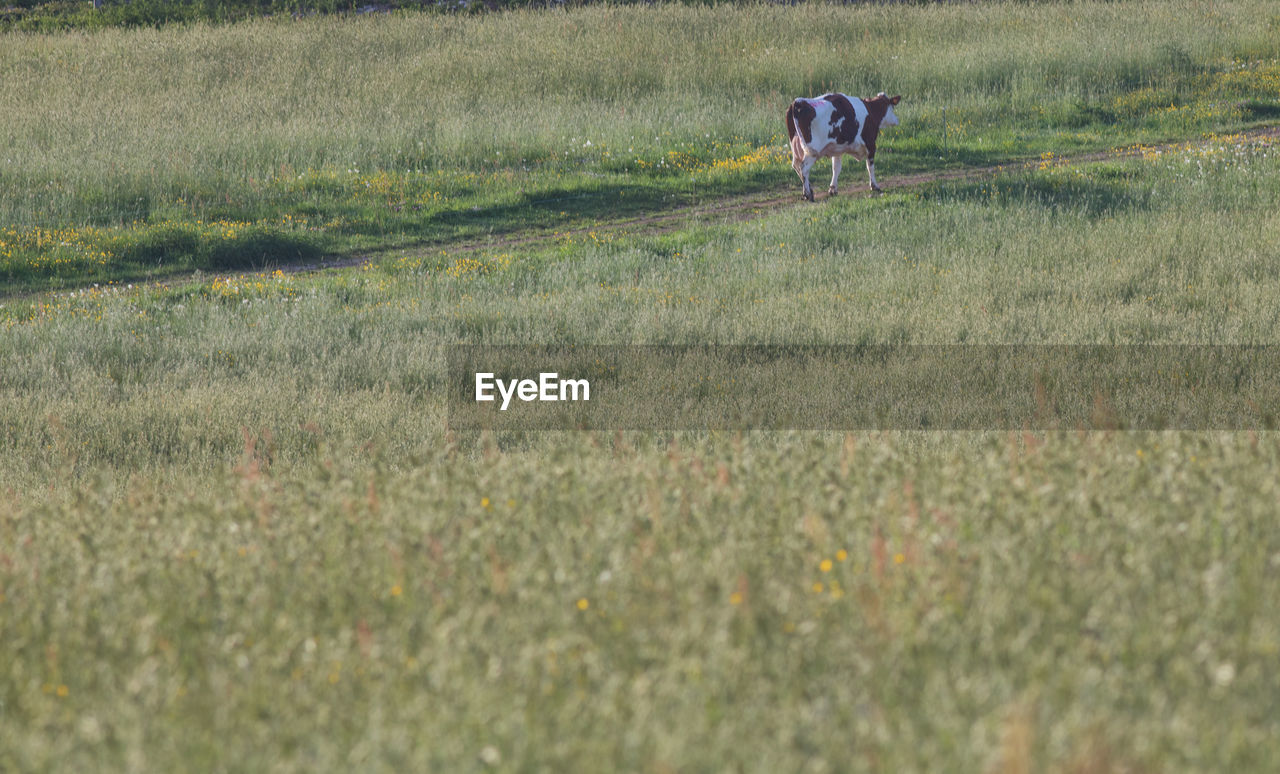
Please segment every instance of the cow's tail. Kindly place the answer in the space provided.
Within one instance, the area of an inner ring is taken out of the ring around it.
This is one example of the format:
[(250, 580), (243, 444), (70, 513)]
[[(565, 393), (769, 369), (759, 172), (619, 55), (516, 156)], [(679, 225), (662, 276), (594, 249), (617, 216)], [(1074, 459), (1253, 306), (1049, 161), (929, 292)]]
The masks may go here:
[(790, 104), (787, 109), (785, 119), (789, 139), (794, 138), (797, 132), (797, 119), (800, 108), (800, 100), (798, 99)]

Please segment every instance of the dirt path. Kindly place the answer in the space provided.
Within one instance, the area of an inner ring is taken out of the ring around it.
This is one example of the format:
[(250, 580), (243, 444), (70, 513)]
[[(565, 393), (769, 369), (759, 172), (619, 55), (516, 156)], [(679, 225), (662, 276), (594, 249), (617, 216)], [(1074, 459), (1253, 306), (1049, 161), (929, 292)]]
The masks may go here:
[[(753, 219), (791, 206), (814, 206), (803, 202), (797, 181), (793, 180), (784, 190), (772, 191), (726, 197), (714, 202), (680, 206), (645, 216), (603, 221), (588, 227), (571, 228), (551, 234), (542, 229), (509, 232), (489, 238), (449, 241), (386, 250), (330, 262), (278, 267), (287, 272), (307, 272), (356, 266), (384, 255), (397, 254), (409, 255), (443, 251), (451, 254), (512, 249), (553, 242), (568, 237), (625, 233), (632, 236), (649, 236), (667, 233), (692, 224), (738, 222)], [(1043, 159), (1030, 159), (994, 166), (972, 167), (885, 177), (886, 190), (900, 190), (937, 182), (977, 179), (993, 176), (1002, 171), (1035, 168)], [(1205, 145), (1214, 141), (1201, 139), (1148, 146), (1107, 150), (1069, 156), (1053, 157), (1054, 162), (1077, 164), (1136, 157), (1146, 153), (1171, 150), (1189, 145)], [(851, 186), (839, 195), (846, 197), (867, 197), (872, 195), (855, 174)], [(1255, 129), (1241, 134), (1248, 139), (1280, 137), (1280, 126)], [(818, 194), (817, 202), (831, 197), (826, 194)]]
[[(518, 230), (482, 239), (444, 241), (390, 249), (329, 261), (279, 265), (274, 267), (291, 274), (309, 273), (355, 267), (388, 255), (409, 255), (444, 252), (453, 255), (484, 251), (499, 251), (550, 243), (568, 237), (625, 233), (630, 236), (650, 236), (666, 233), (698, 223), (714, 224), (747, 221), (789, 207), (814, 206), (802, 200), (797, 180), (791, 179), (786, 187), (777, 190), (722, 198), (713, 202), (679, 206), (644, 216), (601, 221), (588, 227), (579, 227), (551, 233), (544, 228)], [(1002, 165), (954, 169), (897, 176), (881, 174), (887, 190), (895, 191), (937, 182), (977, 179), (992, 176), (1002, 171), (1033, 168), (1043, 162), (1040, 158), (1009, 162)], [(1155, 145), (1053, 157), (1053, 162), (1077, 164), (1135, 157), (1147, 153), (1195, 145), (1206, 145), (1216, 140), (1199, 139)], [(1280, 137), (1280, 126), (1255, 129), (1240, 134), (1249, 139)], [(856, 174), (842, 197), (866, 197), (871, 195)], [(195, 275), (179, 275), (163, 279), (166, 285), (188, 281)], [(209, 278), (239, 276), (244, 271), (231, 274), (202, 274)], [(830, 198), (827, 194), (819, 194), (817, 202)]]

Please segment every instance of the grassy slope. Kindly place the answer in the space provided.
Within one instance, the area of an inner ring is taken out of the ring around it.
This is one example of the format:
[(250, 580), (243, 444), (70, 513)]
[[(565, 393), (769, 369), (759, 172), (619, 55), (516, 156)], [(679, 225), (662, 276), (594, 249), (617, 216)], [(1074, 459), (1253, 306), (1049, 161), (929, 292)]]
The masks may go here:
[[(1227, 141), (1157, 157), (1041, 170), (778, 212), (754, 222), (643, 238), (578, 236), (532, 252), (407, 252), (365, 269), (311, 278), (261, 273), (171, 287), (150, 285), (0, 301), (0, 770), (210, 770), (747, 769), (887, 771), (1274, 771), (1276, 657), (1274, 473), (1280, 446), (1274, 433), (922, 434), (546, 437), (506, 445), (442, 434), (440, 344), (458, 339), (497, 342), (1277, 342), (1280, 164), (1273, 147)], [(1114, 18), (1165, 6), (940, 7), (914, 19), (925, 36), (965, 13), (1101, 14), (1065, 39), (1119, 40)], [(1044, 54), (1009, 46), (1020, 68)]]
[(1275, 434), (749, 434), (743, 437), (545, 437), (503, 447), (483, 439), (442, 437), (439, 344), (458, 338), (493, 342), (705, 341), (1276, 341), (1274, 252), (1280, 189), (1275, 149), (1224, 144), (1146, 159), (1029, 171), (992, 181), (788, 210), (753, 223), (635, 240), (568, 242), (536, 254), (440, 255), (322, 277), (250, 275), (175, 288), (103, 289), (5, 309), (6, 369), (0, 379), (5, 562), (0, 567), (4, 768), (276, 768), (290, 770), (469, 768), (643, 769), (804, 768), (868, 771), (1270, 771), (1278, 632), (1265, 601), (1275, 596), (1274, 468), (1280, 451)]
[(259, 266), (363, 248), (434, 242), (530, 226), (551, 229), (741, 191), (792, 185), (782, 154), (780, 113), (791, 98), (836, 88), (864, 96), (882, 89), (904, 93), (903, 119), (881, 161), (886, 175), (1197, 135), (1274, 118), (1280, 74), (1265, 3), (1242, 0), (1191, 11), (1168, 3), (922, 7), (592, 8), (566, 13), (520, 12), (465, 19), (413, 15), (370, 19), (269, 20), (226, 27), (201, 26), (57, 36), (9, 35), (0, 57), (0, 132), (11, 139), (0, 169), (0, 277), (11, 290), (155, 276), (196, 268)]

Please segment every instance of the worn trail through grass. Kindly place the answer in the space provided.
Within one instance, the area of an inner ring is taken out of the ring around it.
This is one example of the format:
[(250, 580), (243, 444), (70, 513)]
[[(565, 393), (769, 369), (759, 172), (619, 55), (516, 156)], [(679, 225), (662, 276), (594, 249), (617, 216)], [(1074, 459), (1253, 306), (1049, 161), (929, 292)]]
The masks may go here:
[[(602, 219), (591, 225), (557, 229), (540, 226), (515, 226), (480, 238), (429, 240), (416, 244), (330, 257), (326, 260), (271, 263), (263, 268), (278, 269), (291, 275), (338, 270), (374, 263), (385, 257), (410, 258), (427, 254), (464, 255), (470, 253), (535, 247), (592, 235), (638, 237), (657, 236), (693, 226), (745, 222), (791, 207), (811, 207), (833, 197), (820, 191), (814, 204), (803, 202), (796, 179), (788, 177), (786, 186), (672, 206), (641, 216), (629, 215)], [(900, 175), (881, 169), (888, 194), (939, 183), (980, 179), (1018, 170), (1033, 170), (1046, 163), (1079, 165), (1134, 158), (1189, 147), (1201, 147), (1224, 138), (1217, 136), (1203, 136), (1194, 140), (1169, 141), (1158, 145), (1141, 145), (1069, 155), (1012, 159), (1002, 164), (961, 167)], [(860, 163), (844, 171), (846, 185), (837, 196), (849, 198), (866, 198), (874, 195), (865, 187)], [(180, 284), (204, 278), (210, 281), (238, 276), (244, 272), (189, 272), (165, 276), (164, 284)], [(1280, 126), (1259, 127), (1231, 136), (1245, 141), (1280, 137)], [(0, 296), (13, 300), (42, 296), (46, 292), (27, 290)], [(817, 180), (826, 173), (823, 169), (813, 173)], [(882, 155), (892, 156), (892, 149), (887, 147)]]
[[(541, 227), (524, 227), (496, 233), (485, 239), (430, 241), (418, 245), (371, 252), (334, 260), (277, 266), (289, 273), (309, 272), (357, 266), (391, 254), (404, 256), (438, 251), (453, 254), (527, 247), (554, 242), (560, 239), (596, 234), (651, 236), (672, 232), (692, 225), (748, 221), (791, 206), (814, 206), (803, 202), (794, 180), (789, 180), (784, 194), (776, 190), (751, 192), (719, 199), (675, 206), (640, 217), (629, 216), (603, 220), (590, 226), (551, 230)], [(887, 174), (886, 191), (890, 193), (940, 182), (977, 179), (1019, 169), (1033, 169), (1047, 160), (1043, 157), (1011, 160), (1006, 164), (965, 167), (895, 176)], [(1138, 157), (1144, 154), (1207, 144), (1221, 138), (1202, 138), (1195, 140), (1171, 141), (1162, 145), (1144, 145), (1051, 158), (1052, 163), (1084, 164)], [(854, 165), (845, 171), (846, 185), (838, 196), (872, 197), (859, 174), (862, 165)], [(1242, 133), (1244, 139), (1280, 138), (1280, 125), (1258, 128)], [(819, 191), (818, 202), (834, 197)], [(812, 175), (816, 181), (824, 173), (816, 170)]]

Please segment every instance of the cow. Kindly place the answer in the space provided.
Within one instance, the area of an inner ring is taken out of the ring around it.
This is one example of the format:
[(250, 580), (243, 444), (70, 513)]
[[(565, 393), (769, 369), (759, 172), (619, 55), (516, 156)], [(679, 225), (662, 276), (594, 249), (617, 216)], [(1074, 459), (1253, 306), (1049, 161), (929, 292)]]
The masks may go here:
[(787, 107), (786, 118), (793, 168), (802, 180), (804, 197), (811, 202), (815, 199), (809, 177), (810, 170), (818, 158), (828, 157), (832, 159), (833, 172), (828, 194), (836, 195), (842, 155), (849, 154), (866, 162), (872, 192), (880, 192), (873, 169), (877, 138), (881, 128), (900, 124), (892, 108), (900, 102), (900, 96), (889, 97), (883, 91), (872, 99), (851, 98), (841, 93), (828, 93), (816, 99), (797, 99)]

